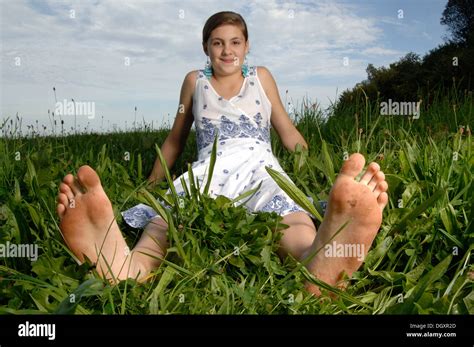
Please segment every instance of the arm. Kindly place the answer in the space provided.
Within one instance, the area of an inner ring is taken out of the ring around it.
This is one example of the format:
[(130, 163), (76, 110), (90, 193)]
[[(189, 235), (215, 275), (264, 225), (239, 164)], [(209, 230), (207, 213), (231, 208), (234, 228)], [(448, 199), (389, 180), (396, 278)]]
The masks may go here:
[[(174, 123), (171, 130), (160, 149), (166, 162), (168, 169), (171, 169), (177, 159), (181, 154), (185, 146), (192, 124), (194, 120), (192, 112), (192, 101), (196, 77), (196, 71), (191, 71), (186, 76), (183, 82), (180, 95), (180, 103)], [(165, 176), (164, 171), (161, 165), (159, 158), (157, 158), (151, 173), (148, 179), (149, 184), (154, 185), (161, 181)]]
[(281, 139), (284, 147), (290, 151), (294, 151), (296, 144), (300, 143), (304, 149), (308, 150), (308, 146), (304, 138), (296, 128), (285, 110), (281, 101), (276, 83), (269, 70), (264, 67), (258, 67), (258, 74), (268, 98), (271, 103), (272, 107), (271, 122), (273, 127), (276, 131)]

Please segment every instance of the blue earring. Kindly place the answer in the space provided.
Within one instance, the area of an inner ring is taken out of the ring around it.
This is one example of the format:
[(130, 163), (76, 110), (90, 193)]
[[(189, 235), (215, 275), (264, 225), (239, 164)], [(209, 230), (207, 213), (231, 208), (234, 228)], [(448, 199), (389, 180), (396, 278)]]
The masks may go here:
[(244, 78), (248, 77), (249, 66), (248, 65), (247, 57), (246, 55), (244, 62), (244, 64), (242, 66), (242, 74)]
[(212, 65), (210, 64), (209, 57), (207, 57), (207, 61), (205, 66), (204, 73), (208, 79), (210, 79), (212, 75)]

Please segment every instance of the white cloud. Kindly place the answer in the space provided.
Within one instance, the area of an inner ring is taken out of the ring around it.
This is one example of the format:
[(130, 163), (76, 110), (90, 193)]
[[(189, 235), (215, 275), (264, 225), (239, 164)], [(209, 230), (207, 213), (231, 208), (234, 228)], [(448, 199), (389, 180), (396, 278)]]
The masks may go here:
[(403, 52), (395, 50), (383, 48), (384, 47), (369, 47), (371, 48), (364, 49), (361, 53), (365, 55), (399, 55), (403, 54)]
[[(293, 4), (270, 0), (264, 1), (251, 1), (245, 4), (228, 1), (221, 2), (115, 1), (110, 0), (62, 2), (43, 0), (39, 2), (19, 1), (2, 1), (1, 41), (2, 45), (1, 57), (3, 68), (1, 72), (2, 102), (1, 116), (10, 116), (17, 111), (31, 118), (43, 118), (54, 102), (53, 85), (57, 90), (59, 100), (63, 98), (96, 102), (105, 117), (119, 121), (130, 120), (130, 110), (137, 104), (150, 119), (161, 119), (163, 114), (175, 112), (176, 108), (168, 105), (178, 104), (179, 92), (183, 78), (188, 71), (204, 67), (206, 59), (201, 46), (201, 33), (205, 20), (215, 12), (228, 9), (241, 13), (249, 25), (250, 45), (249, 63), (268, 67), (281, 86), (289, 85), (296, 86), (294, 98), (302, 98), (307, 92), (314, 93), (322, 99), (333, 98), (340, 81), (364, 79), (367, 62), (352, 56), (350, 52), (374, 55), (391, 55), (399, 52), (379, 47), (382, 34), (376, 19), (356, 14), (355, 7), (347, 3), (323, 2), (316, 4), (297, 3)], [(343, 66), (344, 56), (349, 56), (350, 66)], [(22, 66), (15, 66), (15, 57), (21, 57)], [(318, 84), (313, 83), (317, 78), (326, 80)], [(128, 56), (131, 66), (124, 65)], [(71, 9), (76, 17), (71, 19)]]

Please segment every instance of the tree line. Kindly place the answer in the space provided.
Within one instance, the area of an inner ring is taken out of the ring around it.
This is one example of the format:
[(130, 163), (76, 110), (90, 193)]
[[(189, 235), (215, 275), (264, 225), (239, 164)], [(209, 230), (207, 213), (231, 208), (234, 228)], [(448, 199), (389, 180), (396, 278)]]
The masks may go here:
[(341, 110), (356, 102), (365, 102), (366, 97), (371, 101), (379, 100), (410, 101), (417, 101), (422, 99), (427, 107), (435, 96), (453, 89), (460, 93), (467, 93), (473, 89), (474, 65), (474, 0), (448, 0), (439, 23), (447, 26), (450, 35), (444, 38), (444, 42), (421, 57), (417, 54), (411, 52), (387, 67), (375, 67), (372, 63), (367, 66), (367, 79), (350, 89), (343, 92), (335, 105), (335, 114), (339, 114)]

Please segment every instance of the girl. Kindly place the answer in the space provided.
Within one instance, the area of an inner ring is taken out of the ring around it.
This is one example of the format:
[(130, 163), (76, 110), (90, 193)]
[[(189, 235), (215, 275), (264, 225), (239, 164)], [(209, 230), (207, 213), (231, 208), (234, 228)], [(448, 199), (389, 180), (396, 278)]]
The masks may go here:
[[(219, 12), (208, 18), (203, 30), (203, 49), (208, 58), (206, 69), (187, 73), (182, 86), (179, 109), (171, 131), (161, 148), (168, 167), (172, 167), (184, 148), (192, 123), (196, 123), (198, 158), (192, 165), (193, 171), (200, 183), (208, 181), (205, 173), (208, 169), (213, 141), (218, 136), (217, 156), (210, 191), (212, 196), (224, 195), (231, 199), (262, 184), (260, 189), (245, 205), (251, 211), (274, 211), (283, 217), (282, 223), (289, 225), (283, 232), (279, 254), (282, 258), (289, 254), (301, 261), (312, 255), (313, 251), (326, 245), (340, 227), (349, 220), (344, 230), (335, 237), (332, 242), (362, 246), (365, 256), (381, 223), (382, 211), (388, 200), (386, 192), (388, 186), (378, 165), (371, 162), (359, 183), (355, 178), (362, 171), (365, 161), (361, 154), (353, 154), (345, 163), (331, 191), (325, 218), (317, 233), (309, 214), (294, 202), (273, 180), (264, 169), (268, 166), (286, 175), (271, 150), (270, 125), (275, 129), (287, 149), (293, 151), (298, 143), (307, 149), (307, 144), (289, 118), (281, 102), (276, 84), (270, 72), (264, 67), (248, 66), (246, 59), (249, 49), (247, 26), (243, 18), (235, 12)], [(94, 263), (105, 278), (122, 280), (128, 277), (144, 279), (148, 273), (160, 265), (160, 261), (143, 253), (163, 258), (167, 248), (167, 223), (150, 207), (140, 204), (122, 213), (125, 221), (133, 227), (145, 227), (144, 233), (134, 249), (129, 250), (114, 218), (111, 204), (102, 187), (98, 176), (89, 166), (79, 168), (77, 179), (68, 174), (60, 187), (58, 213), (61, 219), (60, 227), (67, 244), (82, 262), (85, 255)], [(363, 257), (346, 255), (339, 259), (334, 252), (320, 252), (308, 262), (307, 267), (318, 278), (335, 286), (345, 271), (349, 275), (359, 267)], [(164, 172), (158, 158), (148, 181), (153, 184), (164, 178)], [(179, 177), (174, 182), (178, 194), (185, 194)], [(319, 295), (319, 288), (308, 284), (307, 289)], [(188, 185), (187, 172), (183, 177)], [(70, 208), (72, 200), (75, 208)], [(75, 225), (80, 221), (81, 227)]]
[[(207, 181), (206, 170), (208, 171), (212, 146), (216, 133), (218, 137), (217, 161), (212, 178), (210, 192), (212, 196), (223, 195), (233, 198), (244, 192), (257, 187), (262, 182), (261, 188), (245, 206), (252, 211), (273, 211), (283, 216), (297, 211), (306, 212), (299, 206), (281, 189), (277, 185), (265, 170), (265, 165), (284, 173), (276, 158), (272, 153), (270, 135), (270, 122), (278, 133), (287, 149), (293, 151), (298, 142), (307, 149), (307, 144), (286, 114), (279, 98), (276, 86), (269, 71), (263, 67), (248, 66), (246, 60), (249, 49), (247, 28), (242, 16), (231, 12), (221, 12), (210, 17), (203, 30), (203, 48), (208, 58), (205, 70), (193, 71), (186, 76), (183, 86), (180, 108), (172, 130), (162, 147), (167, 164), (170, 168), (183, 150), (193, 120), (196, 124), (198, 159), (192, 166), (194, 174), (198, 177), (199, 183)], [(142, 228), (157, 214), (152, 208), (142, 204), (122, 213), (126, 222), (133, 227)], [(165, 177), (158, 158), (149, 179), (151, 183), (159, 181)], [(179, 196), (185, 194), (179, 176), (174, 183)], [(189, 186), (187, 173), (182, 176)]]

